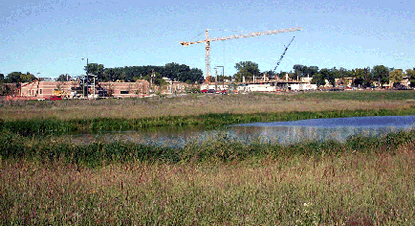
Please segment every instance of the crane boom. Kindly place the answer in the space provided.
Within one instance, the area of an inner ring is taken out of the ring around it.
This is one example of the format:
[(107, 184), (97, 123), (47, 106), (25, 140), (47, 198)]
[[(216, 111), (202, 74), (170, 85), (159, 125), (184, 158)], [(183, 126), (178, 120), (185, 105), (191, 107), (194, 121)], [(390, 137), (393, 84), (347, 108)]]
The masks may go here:
[(188, 46), (192, 44), (205, 43), (206, 43), (206, 48), (205, 46), (206, 53), (205, 57), (206, 69), (206, 76), (210, 76), (211, 75), (210, 70), (210, 42), (215, 41), (223, 41), (231, 39), (237, 39), (242, 38), (255, 37), (265, 35), (270, 35), (274, 34), (290, 32), (299, 31), (303, 28), (299, 27), (295, 27), (297, 28), (290, 28), (286, 29), (274, 30), (258, 32), (253, 32), (246, 34), (242, 34), (223, 37), (217, 38), (210, 38), (209, 35), (208, 30), (210, 29), (206, 29), (205, 35), (207, 39), (198, 41), (188, 42), (181, 41), (180, 44), (184, 46)]
[(274, 71), (275, 73), (281, 61), (285, 55), (287, 51), (289, 46), (290, 46), (293, 41), (295, 37), (294, 35), (293, 37), (290, 42), (289, 42), (287, 46), (285, 46), (285, 50), (284, 51), (280, 57), (280, 58), (277, 63), (277, 64), (274, 69)]

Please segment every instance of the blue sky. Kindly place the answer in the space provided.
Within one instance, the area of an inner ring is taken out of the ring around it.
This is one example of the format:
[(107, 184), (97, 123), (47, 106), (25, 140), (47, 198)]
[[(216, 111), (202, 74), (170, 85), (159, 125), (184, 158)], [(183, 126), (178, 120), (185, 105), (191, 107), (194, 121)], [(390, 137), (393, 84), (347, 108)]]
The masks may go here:
[(84, 73), (83, 68), (87, 62), (81, 58), (87, 57), (89, 62), (104, 64), (105, 68), (115, 67), (153, 65), (162, 66), (167, 63), (174, 62), (205, 70), (205, 55), (204, 44), (196, 44), (185, 47), (179, 44), (180, 41), (193, 41), (204, 40), (204, 29), (210, 29), (210, 37), (219, 37), (253, 32), (296, 27), (303, 27), (302, 31), (297, 32), (213, 42), (211, 44), (211, 66), (225, 66), (225, 75), (232, 75), (236, 72), (234, 65), (241, 61), (252, 61), (258, 64), (261, 71), (273, 70), (286, 45), (295, 34), (295, 39), (277, 70), (290, 71), (295, 63), (322, 68), (342, 67), (350, 69), (379, 65), (396, 68), (407, 69), (415, 66), (415, 0), (382, 1), (339, 1), (319, 0), (297, 1), (290, 0), (278, 1), (263, 0), (251, 1), (190, 1), (184, 0), (139, 2), (127, 0), (65, 0), (13, 0), (0, 0), (0, 72), (6, 75), (14, 71), (40, 73), (38, 77), (56, 77), (62, 74), (79, 75)]

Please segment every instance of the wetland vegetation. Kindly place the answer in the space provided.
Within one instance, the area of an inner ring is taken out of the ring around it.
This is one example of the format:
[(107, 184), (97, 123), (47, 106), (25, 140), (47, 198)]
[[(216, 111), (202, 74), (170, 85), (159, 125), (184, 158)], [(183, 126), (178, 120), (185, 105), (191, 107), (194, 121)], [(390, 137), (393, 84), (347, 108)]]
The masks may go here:
[(230, 96), (204, 95), (170, 99), (144, 99), (46, 102), (2, 102), (1, 110), (0, 185), (0, 223), (5, 224), (179, 224), (187, 225), (196, 224), (215, 225), (219, 224), (354, 225), (410, 225), (415, 223), (415, 131), (393, 133), (380, 137), (350, 136), (345, 143), (308, 141), (290, 145), (254, 142), (248, 144), (220, 133), (200, 143), (190, 142), (180, 149), (153, 145), (143, 145), (125, 141), (95, 140), (89, 143), (75, 143), (70, 137), (57, 135), (71, 134), (84, 131), (95, 132), (102, 130), (132, 130), (157, 127), (198, 126), (214, 128), (235, 123), (248, 122), (293, 120), (314, 118), (385, 115), (414, 115), (414, 91), (383, 91), (379, 92), (307, 93), (293, 95), (257, 94)]

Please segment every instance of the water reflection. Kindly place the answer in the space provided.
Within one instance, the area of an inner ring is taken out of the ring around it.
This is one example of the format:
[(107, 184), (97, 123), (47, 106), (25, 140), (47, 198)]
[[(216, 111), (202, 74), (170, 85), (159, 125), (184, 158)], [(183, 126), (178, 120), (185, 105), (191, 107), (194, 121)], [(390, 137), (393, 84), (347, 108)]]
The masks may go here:
[[(350, 127), (324, 128), (326, 127), (288, 126), (262, 127), (260, 126), (238, 126), (233, 128), (232, 132), (238, 137), (243, 137), (246, 139), (249, 137), (258, 137), (261, 142), (271, 143), (292, 144), (307, 140), (321, 141), (332, 140), (341, 142), (345, 142), (348, 137), (354, 135), (360, 135), (373, 137), (403, 130), (403, 128), (392, 127), (378, 128)], [(409, 130), (410, 128), (404, 129)]]
[(257, 136), (264, 140), (264, 142), (277, 142), (283, 144), (291, 144), (303, 141), (304, 140), (320, 140), (318, 141), (333, 140), (341, 142), (346, 141), (347, 137), (354, 135), (370, 136), (371, 137), (382, 135), (403, 130), (410, 130), (414, 128), (415, 120), (415, 116), (379, 116), (375, 117), (355, 117), (343, 118), (321, 119), (315, 119), (295, 121), (259, 123), (252, 123), (236, 125), (235, 124), (233, 132), (240, 136), (244, 136), (249, 134), (252, 136)]
[(415, 116), (384, 116), (382, 117), (355, 117), (347, 118), (317, 119), (283, 122), (256, 123), (242, 124), (230, 126), (220, 130), (209, 131), (205, 131), (201, 129), (148, 131), (143, 132), (131, 131), (119, 133), (107, 133), (99, 135), (84, 135), (71, 138), (76, 142), (88, 143), (96, 141), (110, 142), (114, 141), (131, 142), (144, 144), (168, 146), (169, 147), (182, 147), (189, 142), (194, 142), (199, 143), (220, 136), (225, 136), (231, 139), (235, 139), (244, 143), (248, 143), (254, 141), (259, 141), (265, 143), (279, 143), (284, 145), (297, 143), (306, 140), (324, 141), (329, 140), (333, 140), (341, 142), (345, 142), (348, 137), (354, 135), (370, 136), (370, 137), (382, 135), (403, 130), (410, 130), (414, 128), (415, 120)]

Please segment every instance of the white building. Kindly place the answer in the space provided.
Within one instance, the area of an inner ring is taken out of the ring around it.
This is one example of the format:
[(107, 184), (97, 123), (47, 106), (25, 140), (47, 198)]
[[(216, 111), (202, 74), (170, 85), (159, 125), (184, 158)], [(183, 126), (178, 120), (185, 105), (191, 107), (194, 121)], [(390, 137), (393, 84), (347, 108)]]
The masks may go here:
[(238, 92), (274, 92), (276, 91), (276, 87), (270, 84), (249, 84), (245, 85), (239, 85), (237, 88)]
[(313, 90), (317, 90), (317, 85), (315, 84), (298, 83), (297, 83), (295, 84), (293, 84), (289, 85), (289, 88), (293, 91), (304, 91)]

